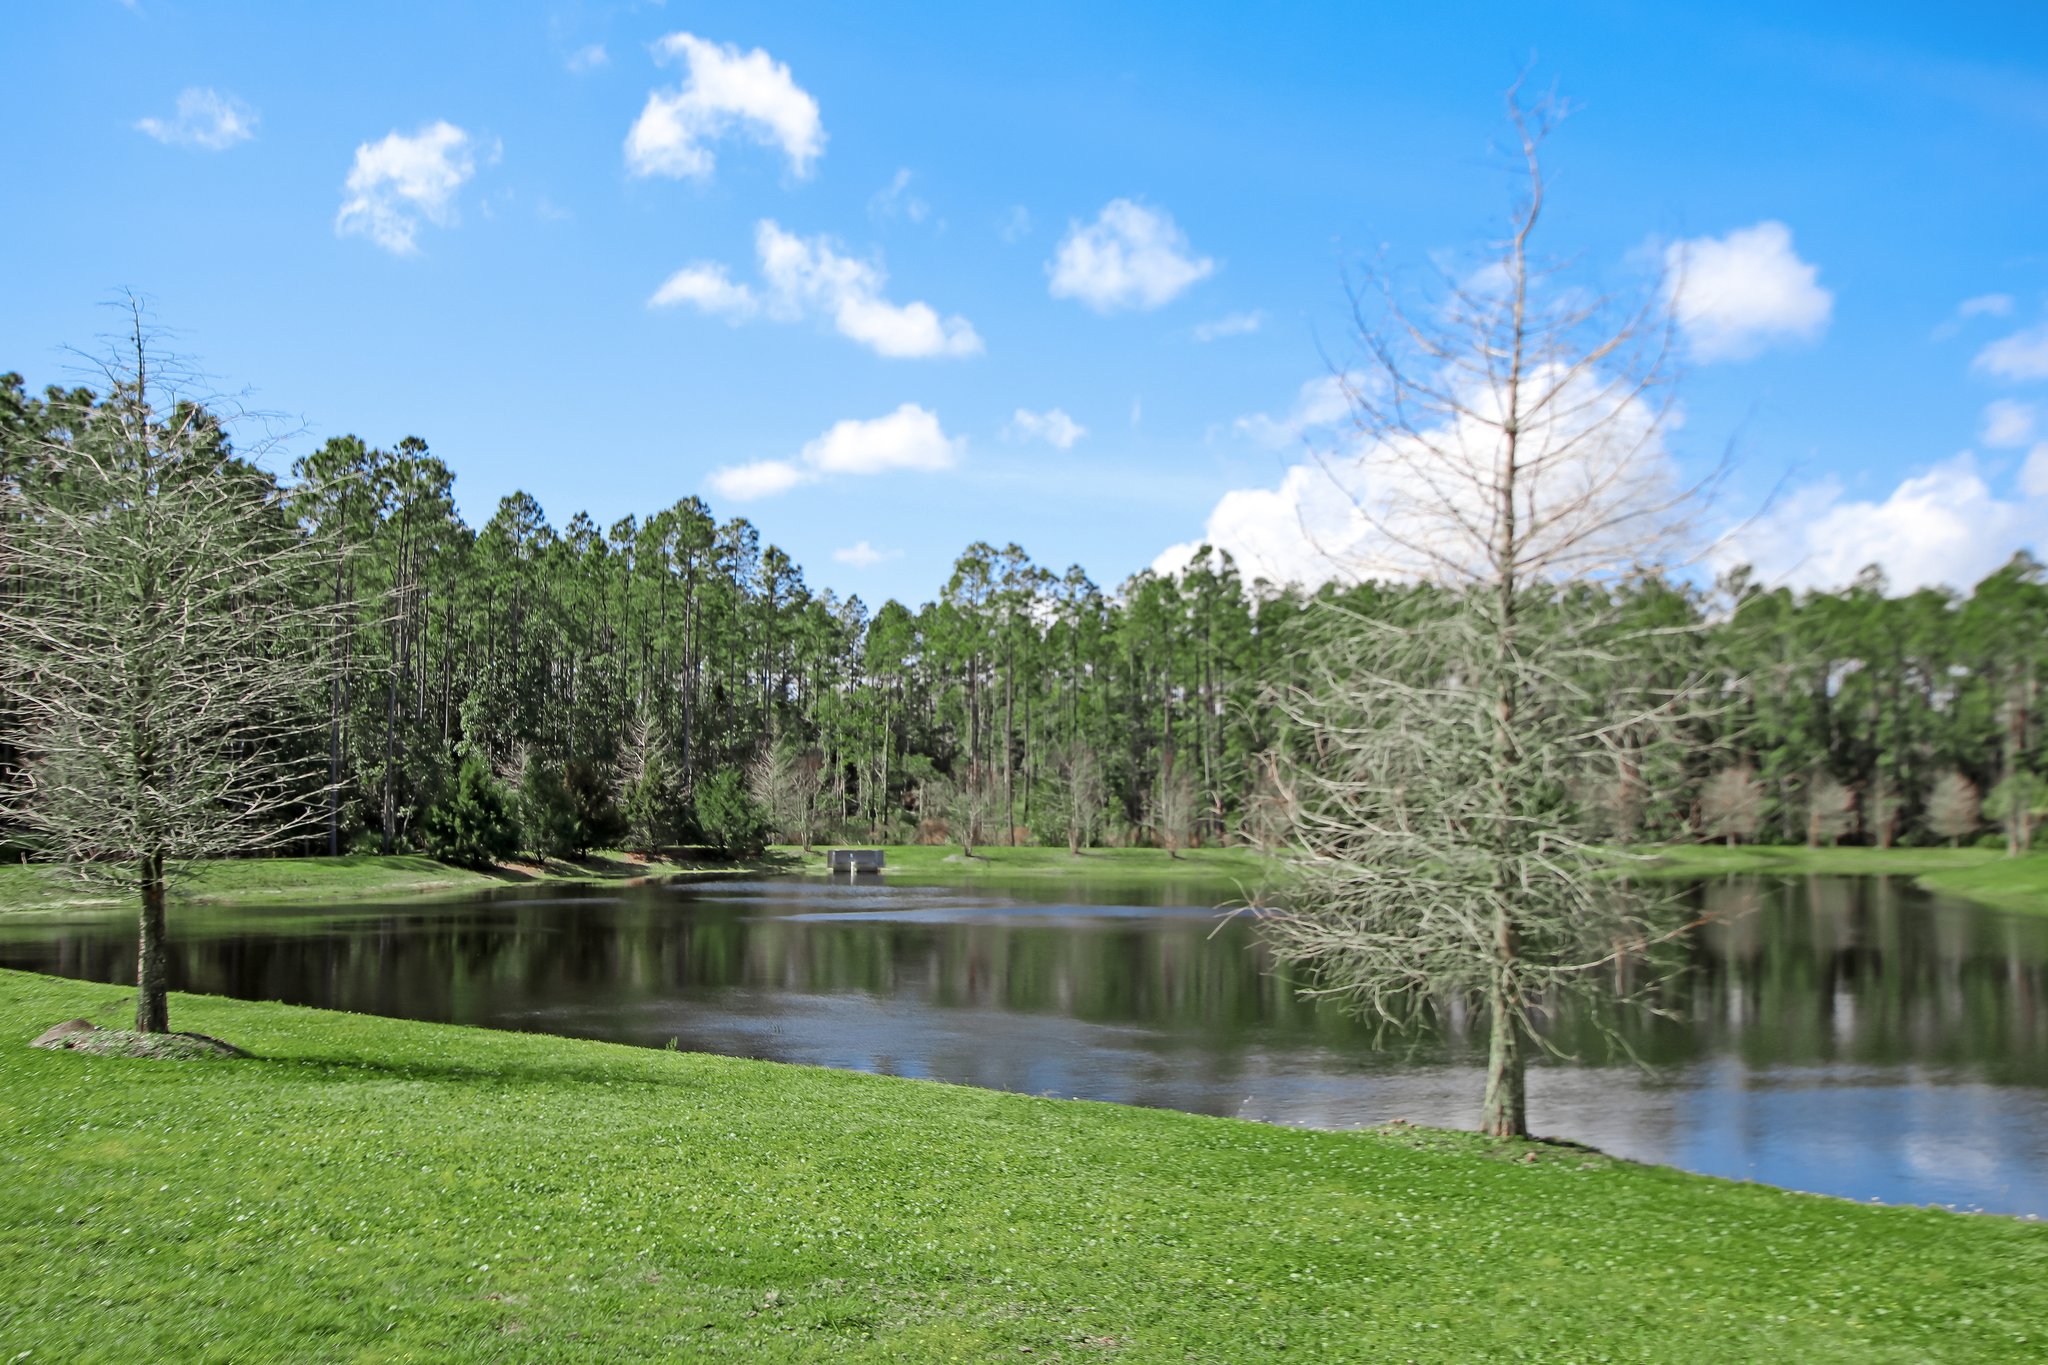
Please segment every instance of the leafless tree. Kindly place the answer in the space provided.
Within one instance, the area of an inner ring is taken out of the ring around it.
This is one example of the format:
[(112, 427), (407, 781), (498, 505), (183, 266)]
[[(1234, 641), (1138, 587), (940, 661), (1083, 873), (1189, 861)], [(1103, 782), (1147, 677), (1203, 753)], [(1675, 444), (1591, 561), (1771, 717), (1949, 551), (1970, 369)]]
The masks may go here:
[(1857, 816), (1856, 796), (1853, 789), (1831, 776), (1823, 774), (1815, 781), (1808, 794), (1808, 846), (1818, 846), (1824, 839), (1830, 847), (1854, 829)]
[(1731, 846), (1754, 837), (1761, 826), (1766, 806), (1766, 793), (1753, 768), (1745, 764), (1728, 768), (1714, 774), (1703, 787), (1700, 800), (1700, 821), (1706, 831)]
[(784, 745), (765, 751), (754, 761), (749, 776), (754, 796), (767, 809), (779, 833), (797, 835), (803, 852), (811, 852), (817, 820), (818, 801), (827, 777), (823, 752), (813, 746)]
[(1684, 629), (1632, 626), (1611, 595), (1576, 590), (1591, 582), (1618, 585), (1686, 543), (1699, 490), (1678, 480), (1661, 443), (1669, 403), (1664, 282), (1630, 306), (1563, 282), (1531, 245), (1546, 202), (1538, 151), (1558, 112), (1549, 100), (1527, 106), (1509, 97), (1523, 186), (1506, 237), (1474, 268), (1448, 267), (1420, 305), (1405, 304), (1387, 278), (1354, 299), (1360, 362), (1340, 372), (1354, 420), (1347, 447), (1324, 460), (1324, 473), (1349, 501), (1344, 541), (1323, 545), (1347, 577), (1432, 581), (1400, 614), (1322, 602), (1309, 613), (1302, 681), (1273, 698), (1299, 736), (1284, 771), (1295, 882), (1274, 893), (1263, 917), (1279, 955), (1307, 969), (1311, 990), (1394, 1025), (1477, 1005), (1490, 1029), (1482, 1127), (1497, 1136), (1526, 1134), (1526, 1052), (1541, 1041), (1537, 1017), (1569, 990), (1612, 992), (1647, 975), (1615, 970), (1675, 930), (1671, 899), (1617, 878), (1600, 842), (1600, 816), (1569, 797), (1585, 776), (1674, 728), (1700, 692)]
[(294, 522), (273, 479), (230, 453), (218, 416), (222, 404), (196, 402), (192, 373), (159, 353), (140, 304), (130, 301), (127, 334), (101, 363), (102, 400), (78, 412), (68, 431), (33, 451), (34, 468), (0, 488), (7, 503), (0, 568), (24, 589), (0, 603), (0, 676), (28, 762), (0, 800), (49, 855), (84, 873), (133, 886), (140, 899), (137, 1030), (168, 1032), (165, 932), (167, 885), (192, 860), (273, 848), (317, 831), (326, 773), (320, 742), (330, 623), (317, 584), (326, 567)]
[(1062, 782), (1060, 798), (1063, 803), (1069, 854), (1078, 857), (1083, 848), (1092, 844), (1100, 827), (1106, 796), (1105, 775), (1101, 761), (1092, 746), (1079, 740), (1058, 755), (1057, 766)]
[(1199, 798), (1192, 771), (1186, 765), (1169, 758), (1162, 770), (1153, 800), (1153, 826), (1161, 844), (1172, 858), (1179, 858), (1181, 850), (1187, 846)]
[(1964, 774), (1950, 771), (1939, 778), (1930, 794), (1927, 815), (1929, 828), (1939, 837), (1948, 838), (1953, 846), (1959, 845), (1962, 838), (1976, 833), (1981, 824), (1981, 801), (1978, 789)]

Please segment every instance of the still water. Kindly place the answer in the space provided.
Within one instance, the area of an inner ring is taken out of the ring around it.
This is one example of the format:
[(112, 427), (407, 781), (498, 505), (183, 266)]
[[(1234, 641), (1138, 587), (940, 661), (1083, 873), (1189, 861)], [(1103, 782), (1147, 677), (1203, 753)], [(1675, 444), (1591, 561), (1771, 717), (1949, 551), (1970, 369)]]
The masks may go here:
[[(172, 917), (172, 984), (191, 991), (779, 1060), (1335, 1129), (1388, 1121), (1476, 1127), (1484, 1040), (1462, 1026), (1391, 1040), (1297, 996), (1261, 951), (1254, 925), (1210, 909), (1235, 894), (1228, 885), (1116, 894), (1026, 883), (966, 889), (790, 878), (569, 892), (547, 887), (468, 901), (249, 911), (182, 909)], [(1586, 1020), (1560, 1022), (1555, 1039), (1575, 1059), (1539, 1063), (1529, 1082), (1534, 1127), (1626, 1157), (1846, 1197), (2048, 1217), (2048, 916), (2010, 915), (1933, 897), (1888, 879), (1727, 879), (1694, 892), (1718, 917), (1692, 934), (1686, 971), (1665, 992), (1676, 1017), (1619, 1021), (1637, 1060), (1615, 1056)], [(132, 918), (0, 918), (0, 965), (110, 982), (133, 980)]]

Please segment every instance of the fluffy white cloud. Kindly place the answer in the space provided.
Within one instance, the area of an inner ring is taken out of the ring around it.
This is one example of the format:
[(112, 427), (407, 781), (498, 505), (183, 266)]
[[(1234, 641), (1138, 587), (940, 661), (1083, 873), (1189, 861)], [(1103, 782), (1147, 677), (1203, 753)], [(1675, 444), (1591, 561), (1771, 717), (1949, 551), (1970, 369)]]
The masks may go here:
[(850, 546), (837, 549), (832, 552), (832, 558), (837, 562), (860, 568), (866, 568), (882, 562), (900, 557), (903, 552), (892, 549), (879, 549), (864, 539)]
[(869, 475), (898, 470), (939, 471), (956, 463), (961, 442), (944, 435), (935, 412), (907, 402), (891, 413), (872, 420), (843, 420), (803, 447), (802, 458), (808, 466), (822, 473)]
[(1999, 399), (1988, 404), (1983, 414), (1981, 438), (1986, 447), (1997, 449), (2020, 447), (2031, 441), (2035, 428), (2037, 413), (2032, 405), (2008, 399)]
[(1973, 367), (1982, 372), (2007, 380), (2020, 381), (2048, 379), (2048, 322), (2023, 330), (1989, 344), (1974, 358)]
[(789, 461), (769, 460), (716, 469), (709, 477), (710, 486), (716, 493), (735, 500), (746, 501), (781, 494), (809, 479), (809, 473)]
[[(1497, 396), (1481, 390), (1461, 395), (1465, 414), (1409, 439), (1372, 441), (1351, 434), (1287, 471), (1277, 487), (1226, 492), (1211, 512), (1201, 541), (1233, 555), (1247, 579), (1313, 584), (1362, 578), (1462, 580), (1477, 568), (1486, 552), (1493, 483), (1501, 456)], [(1528, 500), (1522, 515), (1535, 532), (1531, 552), (1583, 570), (1629, 562), (1640, 547), (1638, 528), (1611, 523), (1615, 509), (1666, 503), (1676, 480), (1650, 404), (1603, 387), (1600, 377), (1544, 367), (1528, 376), (1531, 391), (1556, 389), (1542, 409), (1555, 417), (1525, 417), (1518, 448)], [(1342, 396), (1342, 381), (1332, 377), (1304, 386), (1300, 408), (1330, 410)], [(1157, 572), (1178, 572), (1197, 548), (1194, 542), (1169, 548), (1154, 562)]]
[(1285, 415), (1277, 417), (1262, 413), (1239, 418), (1233, 425), (1237, 432), (1269, 447), (1280, 448), (1294, 444), (1310, 431), (1329, 426), (1344, 419), (1350, 411), (1349, 378), (1339, 375), (1324, 375), (1302, 384), (1292, 409)]
[(760, 143), (781, 148), (797, 177), (808, 176), (826, 141), (816, 99), (794, 83), (788, 67), (758, 48), (744, 53), (735, 45), (713, 43), (680, 31), (653, 44), (657, 62), (683, 61), (686, 77), (679, 87), (654, 91), (629, 132), (625, 146), (627, 166), (633, 175), (700, 179), (711, 175), (716, 160), (708, 144), (730, 132), (741, 132)]
[(573, 74), (585, 74), (604, 66), (610, 61), (608, 51), (602, 43), (593, 43), (575, 50), (566, 60), (566, 68)]
[(402, 255), (416, 252), (416, 233), (422, 220), (442, 227), (456, 223), (455, 193), (475, 172), (475, 144), (467, 131), (441, 120), (409, 136), (394, 131), (378, 142), (359, 145), (345, 185), (345, 197), (335, 223), (337, 235), (364, 235), (388, 251)]
[(1794, 251), (1791, 232), (1782, 222), (1766, 221), (1719, 238), (1705, 237), (1672, 243), (1665, 249), (1671, 308), (1695, 358), (1704, 362), (1749, 358), (1773, 343), (1814, 340), (1826, 329), (1832, 313), (1833, 293), (1818, 284), (1816, 267), (1800, 259)]
[(757, 225), (756, 244), (763, 285), (762, 296), (731, 280), (723, 265), (696, 262), (673, 274), (649, 300), (651, 306), (686, 304), (733, 319), (752, 316), (759, 307), (783, 321), (813, 316), (825, 318), (843, 335), (889, 358), (959, 357), (981, 353), (984, 344), (969, 322), (958, 315), (943, 318), (927, 303), (893, 304), (882, 295), (888, 278), (877, 264), (841, 254), (828, 237), (802, 238), (765, 219)]
[(1192, 330), (1193, 338), (1199, 342), (1208, 342), (1223, 338), (1254, 333), (1260, 329), (1264, 321), (1264, 313), (1257, 310), (1232, 314), (1196, 325)]
[(736, 500), (749, 500), (776, 495), (830, 475), (868, 476), (897, 471), (938, 472), (954, 466), (965, 442), (945, 435), (936, 414), (918, 405), (907, 403), (880, 418), (842, 420), (803, 446), (796, 460), (769, 460), (718, 469), (709, 478), (713, 491)]
[(1015, 412), (1009, 426), (1009, 435), (1018, 440), (1042, 440), (1061, 450), (1071, 449), (1087, 433), (1086, 429), (1061, 409), (1053, 408), (1041, 413), (1019, 408)]
[(723, 316), (736, 323), (755, 315), (759, 308), (758, 300), (746, 285), (732, 280), (723, 264), (696, 263), (678, 270), (665, 281), (649, 299), (649, 307), (669, 307), (687, 304), (709, 314)]
[[(2015, 547), (2031, 540), (2043, 508), (1996, 495), (1966, 452), (1901, 483), (1881, 501), (1847, 498), (1840, 485), (1831, 479), (1796, 491), (1761, 519), (1736, 529), (1715, 546), (1711, 558), (1722, 567), (1750, 563), (1763, 581), (1799, 587), (1837, 588), (1849, 582), (1868, 564), (1880, 564), (1894, 592), (1939, 585), (1966, 589), (2009, 559)], [(2026, 499), (2048, 496), (2048, 477), (2032, 481), (2023, 473), (2020, 490)], [(2042, 457), (2043, 475), (2048, 475), (2048, 457)]]
[(1192, 255), (1188, 240), (1168, 214), (1120, 197), (1106, 205), (1092, 224), (1072, 223), (1048, 268), (1052, 296), (1076, 299), (1104, 314), (1126, 308), (1157, 309), (1215, 270), (1214, 260)]
[(240, 100), (208, 88), (193, 87), (183, 90), (177, 98), (175, 115), (168, 119), (144, 117), (134, 125), (138, 130), (166, 145), (194, 147), (205, 150), (223, 150), (254, 137), (259, 118), (256, 112)]

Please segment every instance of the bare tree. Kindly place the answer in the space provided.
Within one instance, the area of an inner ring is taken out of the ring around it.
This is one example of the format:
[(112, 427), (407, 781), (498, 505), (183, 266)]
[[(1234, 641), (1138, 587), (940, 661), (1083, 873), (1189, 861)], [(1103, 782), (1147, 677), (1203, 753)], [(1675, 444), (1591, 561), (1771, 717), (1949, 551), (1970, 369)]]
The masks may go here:
[(1070, 856), (1079, 856), (1084, 847), (1092, 844), (1100, 826), (1106, 797), (1106, 782), (1102, 763), (1092, 746), (1077, 740), (1059, 754), (1056, 764), (1063, 783), (1060, 792)]
[(824, 754), (815, 747), (787, 744), (763, 752), (751, 766), (749, 778), (754, 797), (768, 810), (779, 833), (797, 835), (803, 852), (810, 853), (817, 819), (818, 800), (826, 781)]
[(190, 373), (158, 353), (140, 305), (130, 301), (128, 334), (101, 365), (105, 396), (76, 413), (67, 434), (35, 449), (36, 469), (0, 488), (8, 504), (0, 567), (25, 589), (0, 605), (0, 679), (19, 723), (25, 770), (0, 797), (8, 813), (37, 835), (45, 852), (86, 874), (118, 880), (140, 895), (137, 1030), (168, 1032), (165, 938), (167, 884), (192, 860), (276, 847), (318, 830), (326, 757), (320, 748), (329, 610), (317, 585), (327, 567), (296, 526), (273, 479), (232, 454), (216, 414), (192, 398)]
[(1953, 846), (1959, 846), (1961, 839), (1976, 832), (1981, 824), (1980, 812), (1981, 802), (1978, 788), (1960, 772), (1948, 772), (1937, 781), (1929, 797), (1927, 817), (1930, 830), (1938, 836), (1949, 839)]
[(1687, 658), (1688, 628), (1632, 627), (1615, 594), (1579, 590), (1658, 563), (1684, 542), (1698, 489), (1676, 479), (1663, 447), (1668, 329), (1663, 288), (1631, 307), (1562, 283), (1531, 252), (1546, 193), (1537, 151), (1558, 112), (1548, 100), (1528, 107), (1509, 97), (1524, 185), (1506, 238), (1472, 269), (1450, 268), (1420, 306), (1405, 306), (1390, 283), (1354, 301), (1362, 370), (1341, 372), (1356, 428), (1323, 472), (1349, 498), (1342, 543), (1319, 543), (1345, 576), (1433, 581), (1399, 614), (1322, 601), (1308, 615), (1301, 683), (1275, 695), (1297, 735), (1285, 773), (1296, 879), (1264, 916), (1279, 955), (1309, 970), (1310, 990), (1396, 1025), (1474, 1004), (1489, 1023), (1483, 1130), (1497, 1136), (1526, 1134), (1526, 1052), (1541, 1041), (1537, 1018), (1569, 990), (1620, 991), (1624, 975), (1611, 969), (1673, 931), (1669, 899), (1615, 877), (1591, 813), (1568, 797), (1581, 775), (1618, 762), (1624, 745), (1670, 729), (1700, 689)]
[(1161, 843), (1171, 858), (1179, 859), (1181, 850), (1187, 845), (1198, 799), (1193, 773), (1186, 765), (1169, 756), (1163, 767), (1154, 799), (1153, 824)]
[(1857, 816), (1856, 796), (1853, 789), (1831, 776), (1823, 775), (1816, 780), (1808, 793), (1808, 846), (1818, 846), (1823, 839), (1831, 847), (1854, 829)]
[(1731, 846), (1755, 836), (1761, 826), (1766, 806), (1766, 793), (1753, 768), (1743, 764), (1717, 772), (1706, 783), (1700, 798), (1700, 820), (1706, 831)]

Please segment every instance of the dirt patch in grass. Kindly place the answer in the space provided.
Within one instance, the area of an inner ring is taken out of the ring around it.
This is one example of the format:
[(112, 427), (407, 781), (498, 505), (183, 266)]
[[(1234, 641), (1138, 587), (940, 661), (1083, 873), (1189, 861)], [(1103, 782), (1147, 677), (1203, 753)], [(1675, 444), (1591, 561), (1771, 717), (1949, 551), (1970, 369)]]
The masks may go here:
[(146, 1034), (130, 1030), (102, 1029), (82, 1019), (75, 1019), (54, 1027), (31, 1042), (30, 1046), (52, 1050), (65, 1050), (108, 1056), (177, 1061), (246, 1058), (251, 1054), (221, 1040), (197, 1033)]

